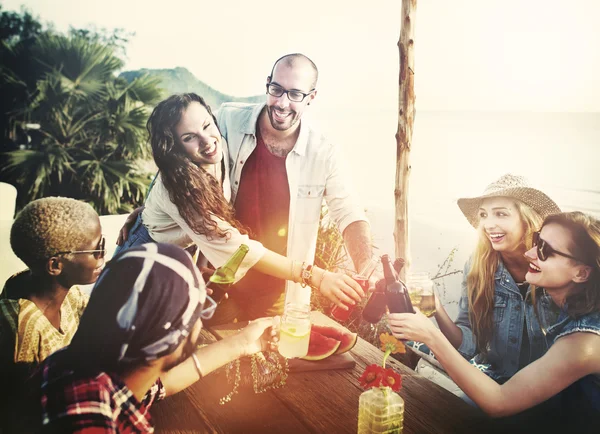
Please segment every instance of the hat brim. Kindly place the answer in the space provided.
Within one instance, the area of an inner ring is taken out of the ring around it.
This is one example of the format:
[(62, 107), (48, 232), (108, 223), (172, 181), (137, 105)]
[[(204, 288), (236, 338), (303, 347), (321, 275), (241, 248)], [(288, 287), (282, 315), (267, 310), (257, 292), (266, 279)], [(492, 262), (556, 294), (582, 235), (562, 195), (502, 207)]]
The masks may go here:
[(508, 188), (500, 191), (482, 195), (477, 197), (469, 198), (461, 198), (457, 200), (457, 204), (471, 225), (477, 229), (479, 222), (478, 211), (483, 199), (493, 197), (508, 197), (523, 202), (534, 210), (544, 219), (548, 216), (554, 214), (562, 212), (557, 204), (549, 197), (544, 193), (534, 188), (528, 187), (518, 187), (516, 188)]

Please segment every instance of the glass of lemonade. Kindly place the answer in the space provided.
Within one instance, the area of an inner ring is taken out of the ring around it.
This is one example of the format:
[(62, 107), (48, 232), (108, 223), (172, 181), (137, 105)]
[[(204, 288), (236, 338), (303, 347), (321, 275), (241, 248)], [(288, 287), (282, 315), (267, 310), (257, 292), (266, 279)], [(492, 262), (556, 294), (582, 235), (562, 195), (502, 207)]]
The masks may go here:
[(412, 304), (420, 309), (422, 313), (428, 317), (434, 316), (436, 310), (435, 305), (434, 283), (430, 278), (428, 272), (412, 272), (407, 275), (407, 287)]
[(286, 303), (281, 321), (280, 330), (280, 335), (278, 348), (281, 355), (287, 358), (292, 358), (303, 357), (307, 355), (309, 346), (311, 325), (310, 318), (310, 305), (294, 303)]

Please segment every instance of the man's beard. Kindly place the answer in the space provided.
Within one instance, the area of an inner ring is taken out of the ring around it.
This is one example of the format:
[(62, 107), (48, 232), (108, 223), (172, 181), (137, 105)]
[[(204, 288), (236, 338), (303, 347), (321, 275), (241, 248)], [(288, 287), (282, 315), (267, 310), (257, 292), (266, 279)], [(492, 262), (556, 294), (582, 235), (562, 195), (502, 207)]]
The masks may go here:
[(297, 121), (297, 114), (295, 111), (291, 110), (288, 117), (289, 125), (285, 126), (278, 124), (274, 117), (273, 112), (277, 109), (273, 106), (269, 106), (267, 111), (268, 113), (269, 121), (273, 129), (280, 131), (285, 131), (289, 129), (294, 126)]

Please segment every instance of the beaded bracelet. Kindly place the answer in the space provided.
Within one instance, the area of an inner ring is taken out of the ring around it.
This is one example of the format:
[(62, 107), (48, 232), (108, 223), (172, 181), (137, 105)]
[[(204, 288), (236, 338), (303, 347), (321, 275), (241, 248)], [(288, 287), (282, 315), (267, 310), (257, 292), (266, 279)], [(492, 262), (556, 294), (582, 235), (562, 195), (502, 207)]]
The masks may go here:
[(323, 270), (323, 273), (320, 280), (319, 279), (319, 283), (317, 287), (316, 285), (317, 290), (321, 291), (321, 285), (325, 275), (327, 272), (327, 270)]

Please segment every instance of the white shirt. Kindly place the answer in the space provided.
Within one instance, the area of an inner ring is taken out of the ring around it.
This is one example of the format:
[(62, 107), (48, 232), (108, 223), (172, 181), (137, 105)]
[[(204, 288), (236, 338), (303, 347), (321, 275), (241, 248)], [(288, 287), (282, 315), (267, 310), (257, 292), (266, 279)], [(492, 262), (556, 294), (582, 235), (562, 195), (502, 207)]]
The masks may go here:
[[(242, 278), (248, 270), (260, 260), (266, 251), (262, 244), (242, 234), (227, 222), (215, 216), (212, 217), (221, 231), (227, 231), (228, 235), (225, 239), (215, 235), (210, 237), (197, 234), (190, 228), (171, 199), (159, 173), (155, 183), (145, 203), (145, 207), (142, 216), (143, 223), (153, 240), (157, 242), (175, 244), (185, 249), (193, 244), (197, 245), (206, 260), (216, 267), (223, 265), (237, 249), (241, 244), (245, 244), (249, 247), (249, 251), (236, 274), (236, 281)], [(223, 194), (229, 202), (231, 198), (231, 191), (229, 179), (229, 170), (227, 162), (227, 145), (223, 139), (223, 149), (225, 161), (225, 173), (223, 185)]]
[[(290, 201), (287, 256), (292, 259), (313, 264), (316, 246), (322, 203), (325, 198), (331, 216), (342, 233), (349, 224), (358, 221), (367, 221), (365, 213), (353, 193), (345, 167), (336, 147), (321, 134), (310, 127), (306, 120), (301, 120), (299, 136), (295, 145), (286, 158), (286, 169), (290, 192)], [(238, 191), (243, 165), (256, 146), (256, 128), (258, 117), (266, 104), (224, 103), (217, 113), (217, 123), (229, 146), (230, 171), (233, 202)], [(311, 294), (289, 280), (286, 285), (286, 291), (301, 293), (301, 300), (305, 301)]]

